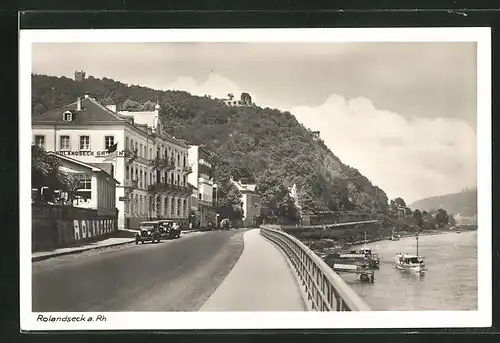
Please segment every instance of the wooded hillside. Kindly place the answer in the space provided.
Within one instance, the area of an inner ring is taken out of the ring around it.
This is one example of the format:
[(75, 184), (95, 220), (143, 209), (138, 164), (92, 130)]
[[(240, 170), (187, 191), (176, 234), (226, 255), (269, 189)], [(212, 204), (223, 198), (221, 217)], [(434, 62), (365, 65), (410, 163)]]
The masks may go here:
[[(243, 107), (228, 107), (215, 98), (194, 96), (182, 91), (159, 91), (144, 87), (127, 85), (107, 78), (98, 79), (91, 76), (84, 80), (77, 82), (69, 78), (40, 75), (32, 75), (32, 105), (33, 115), (71, 103), (86, 92), (105, 105), (114, 104), (120, 109), (149, 109), (158, 101), (161, 107), (160, 113), (161, 119), (168, 132), (175, 136), (196, 144), (204, 145), (207, 149), (215, 153), (216, 171), (215, 182), (232, 174), (235, 179), (245, 178), (257, 181), (259, 191), (264, 195), (270, 188), (297, 185), (301, 205), (306, 212), (331, 210), (386, 211), (389, 202), (384, 191), (375, 186), (356, 169), (343, 164), (321, 141), (316, 139), (311, 131), (302, 126), (291, 113), (273, 109), (255, 106)], [(265, 180), (276, 180), (274, 185)]]

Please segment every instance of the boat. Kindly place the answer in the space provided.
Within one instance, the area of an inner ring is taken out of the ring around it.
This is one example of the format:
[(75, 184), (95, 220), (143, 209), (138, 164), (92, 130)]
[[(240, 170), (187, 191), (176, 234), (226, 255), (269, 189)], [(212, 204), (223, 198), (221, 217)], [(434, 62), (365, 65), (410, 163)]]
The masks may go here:
[(368, 268), (375, 269), (379, 269), (379, 263), (380, 263), (378, 254), (374, 254), (371, 249), (366, 246), (366, 233), (365, 231), (364, 247), (358, 250), (352, 250), (349, 252), (339, 254), (339, 259), (359, 260), (363, 260), (367, 262)]
[(399, 253), (401, 254), (397, 254), (395, 267), (399, 270), (422, 274), (426, 272), (427, 270), (424, 259), (421, 256), (408, 254), (403, 254)]
[(417, 244), (416, 245), (416, 255), (410, 254), (405, 254), (399, 253), (396, 255), (396, 259), (395, 268), (399, 270), (404, 271), (421, 274), (425, 273), (427, 270), (427, 268), (423, 257), (418, 254), (418, 243), (419, 237), (417, 232), (416, 240)]
[(393, 241), (398, 241), (400, 240), (400, 236), (398, 233), (397, 236), (394, 232), (394, 228), (393, 226), (392, 233), (390, 240)]

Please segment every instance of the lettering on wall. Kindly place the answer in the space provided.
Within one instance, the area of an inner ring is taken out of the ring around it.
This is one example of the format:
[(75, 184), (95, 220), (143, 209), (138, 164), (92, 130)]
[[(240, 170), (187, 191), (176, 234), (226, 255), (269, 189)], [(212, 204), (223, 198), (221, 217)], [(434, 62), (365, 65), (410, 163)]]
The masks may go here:
[(78, 220), (74, 220), (74, 237), (76, 241), (80, 240), (80, 233), (79, 224)]
[[(88, 151), (70, 151), (64, 150), (64, 151), (58, 150), (60, 151), (56, 151), (56, 153), (61, 155), (68, 156), (87, 156), (104, 157), (108, 155), (109, 154), (111, 154), (106, 151), (108, 150)], [(125, 151), (123, 150), (121, 151), (117, 151), (116, 154), (117, 157), (121, 157), (125, 156)]]
[[(84, 239), (102, 235), (110, 233), (115, 231), (116, 225), (116, 221), (112, 219), (106, 219), (104, 220), (73, 220), (73, 227), (74, 235), (72, 239), (76, 241)], [(59, 238), (60, 240), (65, 241), (65, 231), (70, 235), (70, 231), (71, 223), (67, 226), (62, 222), (58, 222), (57, 225), (58, 226)], [(71, 239), (69, 236), (68, 239)]]

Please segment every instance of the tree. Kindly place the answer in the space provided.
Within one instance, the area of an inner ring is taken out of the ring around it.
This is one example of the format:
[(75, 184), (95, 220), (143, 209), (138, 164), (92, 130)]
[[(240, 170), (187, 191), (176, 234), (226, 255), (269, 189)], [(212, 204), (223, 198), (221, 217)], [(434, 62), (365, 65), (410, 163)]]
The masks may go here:
[(449, 220), (447, 212), (443, 209), (438, 209), (436, 213), (436, 217), (435, 218), (437, 223), (439, 227), (442, 227), (448, 224), (449, 222)]
[(78, 183), (76, 179), (60, 170), (60, 163), (57, 157), (49, 154), (42, 148), (32, 144), (32, 188), (40, 189), (43, 187), (48, 187), (52, 190), (59, 190), (67, 192), (71, 195), (78, 187)]
[(221, 219), (228, 218), (231, 220), (240, 220), (243, 218), (244, 214), (242, 206), (243, 204), (241, 200), (241, 194), (234, 184), (228, 179), (219, 180), (218, 184), (217, 195), (217, 202), (216, 206), (217, 212), (220, 215)]
[(400, 197), (394, 199), (395, 204), (399, 206), (399, 207), (406, 208), (407, 206), (405, 201)]
[(126, 111), (141, 111), (143, 107), (143, 105), (139, 102), (132, 100), (128, 99), (122, 104), (121, 109), (121, 110)]
[(268, 220), (277, 218), (282, 220), (296, 222), (299, 218), (299, 212), (295, 204), (295, 200), (290, 196), (288, 187), (284, 184), (283, 179), (279, 175), (268, 170), (261, 175), (258, 181), (258, 191), (260, 195), (262, 207), (268, 210), (261, 214), (262, 218)]
[(415, 221), (418, 226), (422, 226), (423, 224), (423, 217), (422, 212), (418, 209), (416, 209), (413, 213), (413, 217)]

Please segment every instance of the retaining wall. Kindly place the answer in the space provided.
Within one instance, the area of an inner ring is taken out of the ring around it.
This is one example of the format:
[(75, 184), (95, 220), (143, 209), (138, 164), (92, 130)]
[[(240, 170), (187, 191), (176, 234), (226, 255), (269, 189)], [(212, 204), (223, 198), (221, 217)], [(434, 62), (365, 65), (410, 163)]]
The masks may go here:
[(96, 210), (57, 205), (41, 204), (32, 204), (32, 252), (80, 245), (85, 243), (103, 239), (111, 235), (117, 231), (117, 227), (118, 210), (113, 214), (104, 214), (100, 213)]

